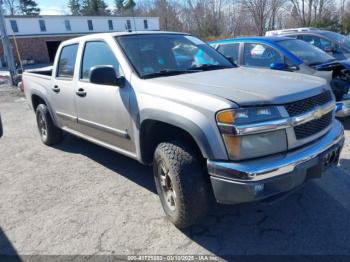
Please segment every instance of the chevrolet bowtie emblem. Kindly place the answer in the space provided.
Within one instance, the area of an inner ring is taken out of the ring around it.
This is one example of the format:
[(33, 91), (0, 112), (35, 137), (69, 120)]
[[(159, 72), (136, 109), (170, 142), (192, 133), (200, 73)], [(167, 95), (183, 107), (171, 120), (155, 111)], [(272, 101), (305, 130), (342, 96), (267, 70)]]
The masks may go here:
[(320, 119), (323, 115), (322, 109), (318, 107), (318, 109), (317, 107), (313, 113), (313, 118), (317, 120)]

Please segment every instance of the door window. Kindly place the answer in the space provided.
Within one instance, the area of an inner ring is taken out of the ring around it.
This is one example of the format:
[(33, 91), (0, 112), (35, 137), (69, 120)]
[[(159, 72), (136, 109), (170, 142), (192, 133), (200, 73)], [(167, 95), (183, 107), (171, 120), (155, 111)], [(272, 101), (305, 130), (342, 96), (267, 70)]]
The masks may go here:
[(317, 36), (311, 35), (304, 35), (300, 36), (300, 39), (309, 43), (319, 48), (324, 50), (328, 48), (332, 47), (332, 42), (328, 40)]
[(87, 42), (85, 46), (82, 63), (81, 70), (81, 79), (88, 80), (91, 68), (97, 66), (105, 65), (109, 65), (113, 66), (118, 76), (120, 72), (119, 69), (119, 64), (114, 54), (106, 43), (101, 41), (94, 41), (92, 42)]
[(78, 44), (72, 44), (74, 45), (70, 45), (63, 47), (60, 56), (58, 64), (57, 77), (69, 78), (72, 79), (74, 75), (74, 70), (76, 59), (78, 47)]
[(278, 51), (266, 45), (254, 43), (246, 43), (244, 46), (244, 65), (258, 67), (264, 67), (269, 68), (272, 63), (284, 63), (283, 58)]
[(239, 43), (231, 43), (229, 44), (223, 44), (219, 46), (218, 51), (224, 55), (225, 57), (229, 57), (233, 58), (234, 62), (236, 63), (238, 62), (239, 52)]
[(322, 38), (320, 38), (320, 43), (321, 49), (325, 50), (328, 49), (332, 48), (332, 42), (326, 39)]
[(311, 35), (302, 35), (301, 38), (303, 40), (323, 50), (327, 49), (332, 47), (332, 42), (328, 40), (317, 36)]

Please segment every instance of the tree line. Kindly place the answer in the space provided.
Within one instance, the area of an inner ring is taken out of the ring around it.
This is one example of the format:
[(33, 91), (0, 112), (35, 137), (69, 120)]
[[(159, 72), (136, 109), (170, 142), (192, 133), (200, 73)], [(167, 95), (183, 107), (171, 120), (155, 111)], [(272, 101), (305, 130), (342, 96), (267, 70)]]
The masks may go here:
[[(160, 20), (160, 26), (162, 30), (183, 31), (205, 38), (214, 38), (230, 36), (255, 35), (264, 35), (267, 30), (296, 27), (317, 27), (348, 34), (350, 30), (350, 1), (346, 0), (183, 0), (179, 1), (173, 0), (141, 0), (135, 1), (115, 0), (113, 6), (109, 7), (104, 0), (69, 0), (68, 6), (71, 15), (93, 15), (138, 16), (157, 16)], [(38, 15), (40, 10), (34, 0), (3, 0), (8, 14)]]
[(34, 0), (3, 0), (5, 10), (8, 15), (28, 15), (30, 16), (39, 15), (41, 10), (40, 9), (37, 4)]

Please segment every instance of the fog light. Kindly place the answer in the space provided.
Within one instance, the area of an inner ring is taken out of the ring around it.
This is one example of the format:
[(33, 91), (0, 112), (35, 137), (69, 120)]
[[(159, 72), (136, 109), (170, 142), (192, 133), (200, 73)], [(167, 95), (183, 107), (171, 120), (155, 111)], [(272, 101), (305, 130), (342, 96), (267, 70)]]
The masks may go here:
[(254, 187), (255, 194), (257, 194), (263, 191), (264, 189), (264, 184), (255, 184)]

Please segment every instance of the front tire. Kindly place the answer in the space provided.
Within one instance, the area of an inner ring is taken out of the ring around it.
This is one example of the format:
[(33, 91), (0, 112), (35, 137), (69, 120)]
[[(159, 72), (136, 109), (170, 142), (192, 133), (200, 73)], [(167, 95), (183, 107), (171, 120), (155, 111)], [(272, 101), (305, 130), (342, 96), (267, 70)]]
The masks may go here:
[(39, 104), (36, 110), (36, 118), (40, 136), (43, 143), (49, 146), (54, 145), (61, 142), (63, 137), (62, 130), (60, 129), (54, 124), (47, 106), (44, 104)]
[(203, 217), (207, 212), (209, 200), (209, 196), (208, 184), (205, 178), (199, 159), (190, 147), (177, 142), (160, 143), (155, 151), (153, 170), (157, 190), (164, 211), (169, 220), (178, 228), (185, 228), (195, 223)]

